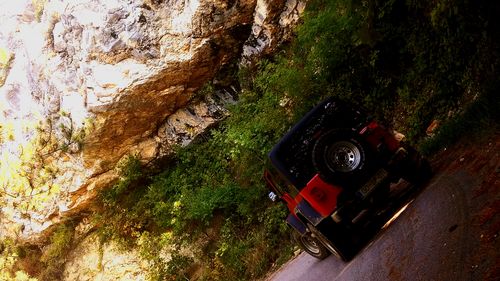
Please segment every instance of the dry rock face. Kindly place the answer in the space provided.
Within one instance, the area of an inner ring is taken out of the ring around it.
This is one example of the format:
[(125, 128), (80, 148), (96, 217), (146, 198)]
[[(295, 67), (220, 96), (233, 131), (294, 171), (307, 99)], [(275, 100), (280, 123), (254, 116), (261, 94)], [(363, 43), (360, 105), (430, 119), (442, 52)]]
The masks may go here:
[(140, 259), (140, 255), (134, 249), (127, 252), (120, 250), (119, 246), (112, 243), (101, 245), (96, 235), (90, 235), (81, 242), (69, 255), (63, 275), (63, 280), (69, 280), (88, 281), (95, 280), (110, 281), (119, 280), (124, 281), (137, 280), (147, 280), (147, 274), (149, 269), (149, 265)]
[(269, 52), (285, 39), (304, 7), (304, 1), (250, 0), (171, 0), (167, 1), (155, 0), (0, 0), (0, 119), (0, 236), (12, 236), (35, 241), (52, 225), (87, 208), (99, 189), (110, 186), (117, 178), (116, 165), (123, 159), (133, 153), (146, 163), (169, 154), (172, 144), (186, 145), (197, 135), (227, 114), (223, 104), (232, 101), (232, 95), (222, 91), (193, 101), (193, 94), (214, 76), (224, 65), (244, 57), (246, 61), (256, 55)]
[(290, 38), (292, 29), (288, 27), (295, 25), (305, 8), (305, 1), (293, 0), (282, 1), (276, 0), (257, 0), (257, 3), (254, 15), (254, 21), (252, 25), (252, 30), (251, 34), (243, 48), (243, 63), (248, 63), (257, 55), (263, 55), (270, 54), (275, 48), (278, 45)]

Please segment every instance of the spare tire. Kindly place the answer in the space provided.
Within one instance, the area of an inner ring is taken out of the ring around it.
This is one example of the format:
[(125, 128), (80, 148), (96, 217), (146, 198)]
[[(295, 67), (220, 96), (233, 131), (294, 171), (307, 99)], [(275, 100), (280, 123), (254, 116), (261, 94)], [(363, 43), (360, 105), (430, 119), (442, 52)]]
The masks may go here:
[(332, 130), (321, 135), (313, 146), (312, 157), (312, 161), (315, 168), (323, 179), (329, 182), (343, 186), (351, 186), (360, 184), (367, 178), (373, 158), (370, 149), (358, 135), (351, 131), (347, 130)]

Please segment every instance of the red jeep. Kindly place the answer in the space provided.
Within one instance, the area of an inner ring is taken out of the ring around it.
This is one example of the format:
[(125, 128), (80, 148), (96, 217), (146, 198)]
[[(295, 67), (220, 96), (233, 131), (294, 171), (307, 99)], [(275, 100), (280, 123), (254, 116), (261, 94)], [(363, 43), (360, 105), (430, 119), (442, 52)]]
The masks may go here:
[[(274, 201), (279, 200), (286, 204), (290, 212), (285, 222), (295, 230), (293, 235), (301, 248), (316, 258), (324, 259), (331, 253), (346, 261), (351, 259), (409, 197), (418, 185), (430, 178), (431, 172), (429, 163), (413, 148), (397, 140), (394, 135), (367, 115), (349, 104), (330, 97), (315, 107), (276, 144), (268, 156), (275, 171), (266, 170), (264, 177), (271, 191), (269, 197)], [(397, 182), (402, 188), (394, 188)]]

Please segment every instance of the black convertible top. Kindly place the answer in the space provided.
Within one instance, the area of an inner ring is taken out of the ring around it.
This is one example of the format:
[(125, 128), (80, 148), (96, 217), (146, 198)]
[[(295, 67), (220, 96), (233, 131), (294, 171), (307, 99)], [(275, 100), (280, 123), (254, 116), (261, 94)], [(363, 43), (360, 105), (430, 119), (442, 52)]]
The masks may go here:
[(294, 126), (289, 131), (273, 148), (269, 154), (272, 165), (281, 173), (281, 175), (298, 189), (302, 189), (317, 172), (313, 165), (311, 155), (313, 147), (316, 141), (323, 133), (336, 128), (346, 128), (357, 129), (357, 124), (366, 120), (366, 118), (359, 119), (363, 116), (358, 110), (354, 110), (349, 104), (334, 98), (330, 97), (316, 106), (309, 112)]

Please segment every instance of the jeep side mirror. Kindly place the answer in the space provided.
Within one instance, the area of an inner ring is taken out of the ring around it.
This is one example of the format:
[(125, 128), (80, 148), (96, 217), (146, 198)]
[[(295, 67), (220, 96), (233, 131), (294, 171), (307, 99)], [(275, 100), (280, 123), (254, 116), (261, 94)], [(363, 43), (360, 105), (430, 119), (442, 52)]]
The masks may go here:
[(269, 192), (268, 197), (269, 197), (271, 201), (276, 202), (277, 196), (274, 192), (270, 191), (272, 192)]

